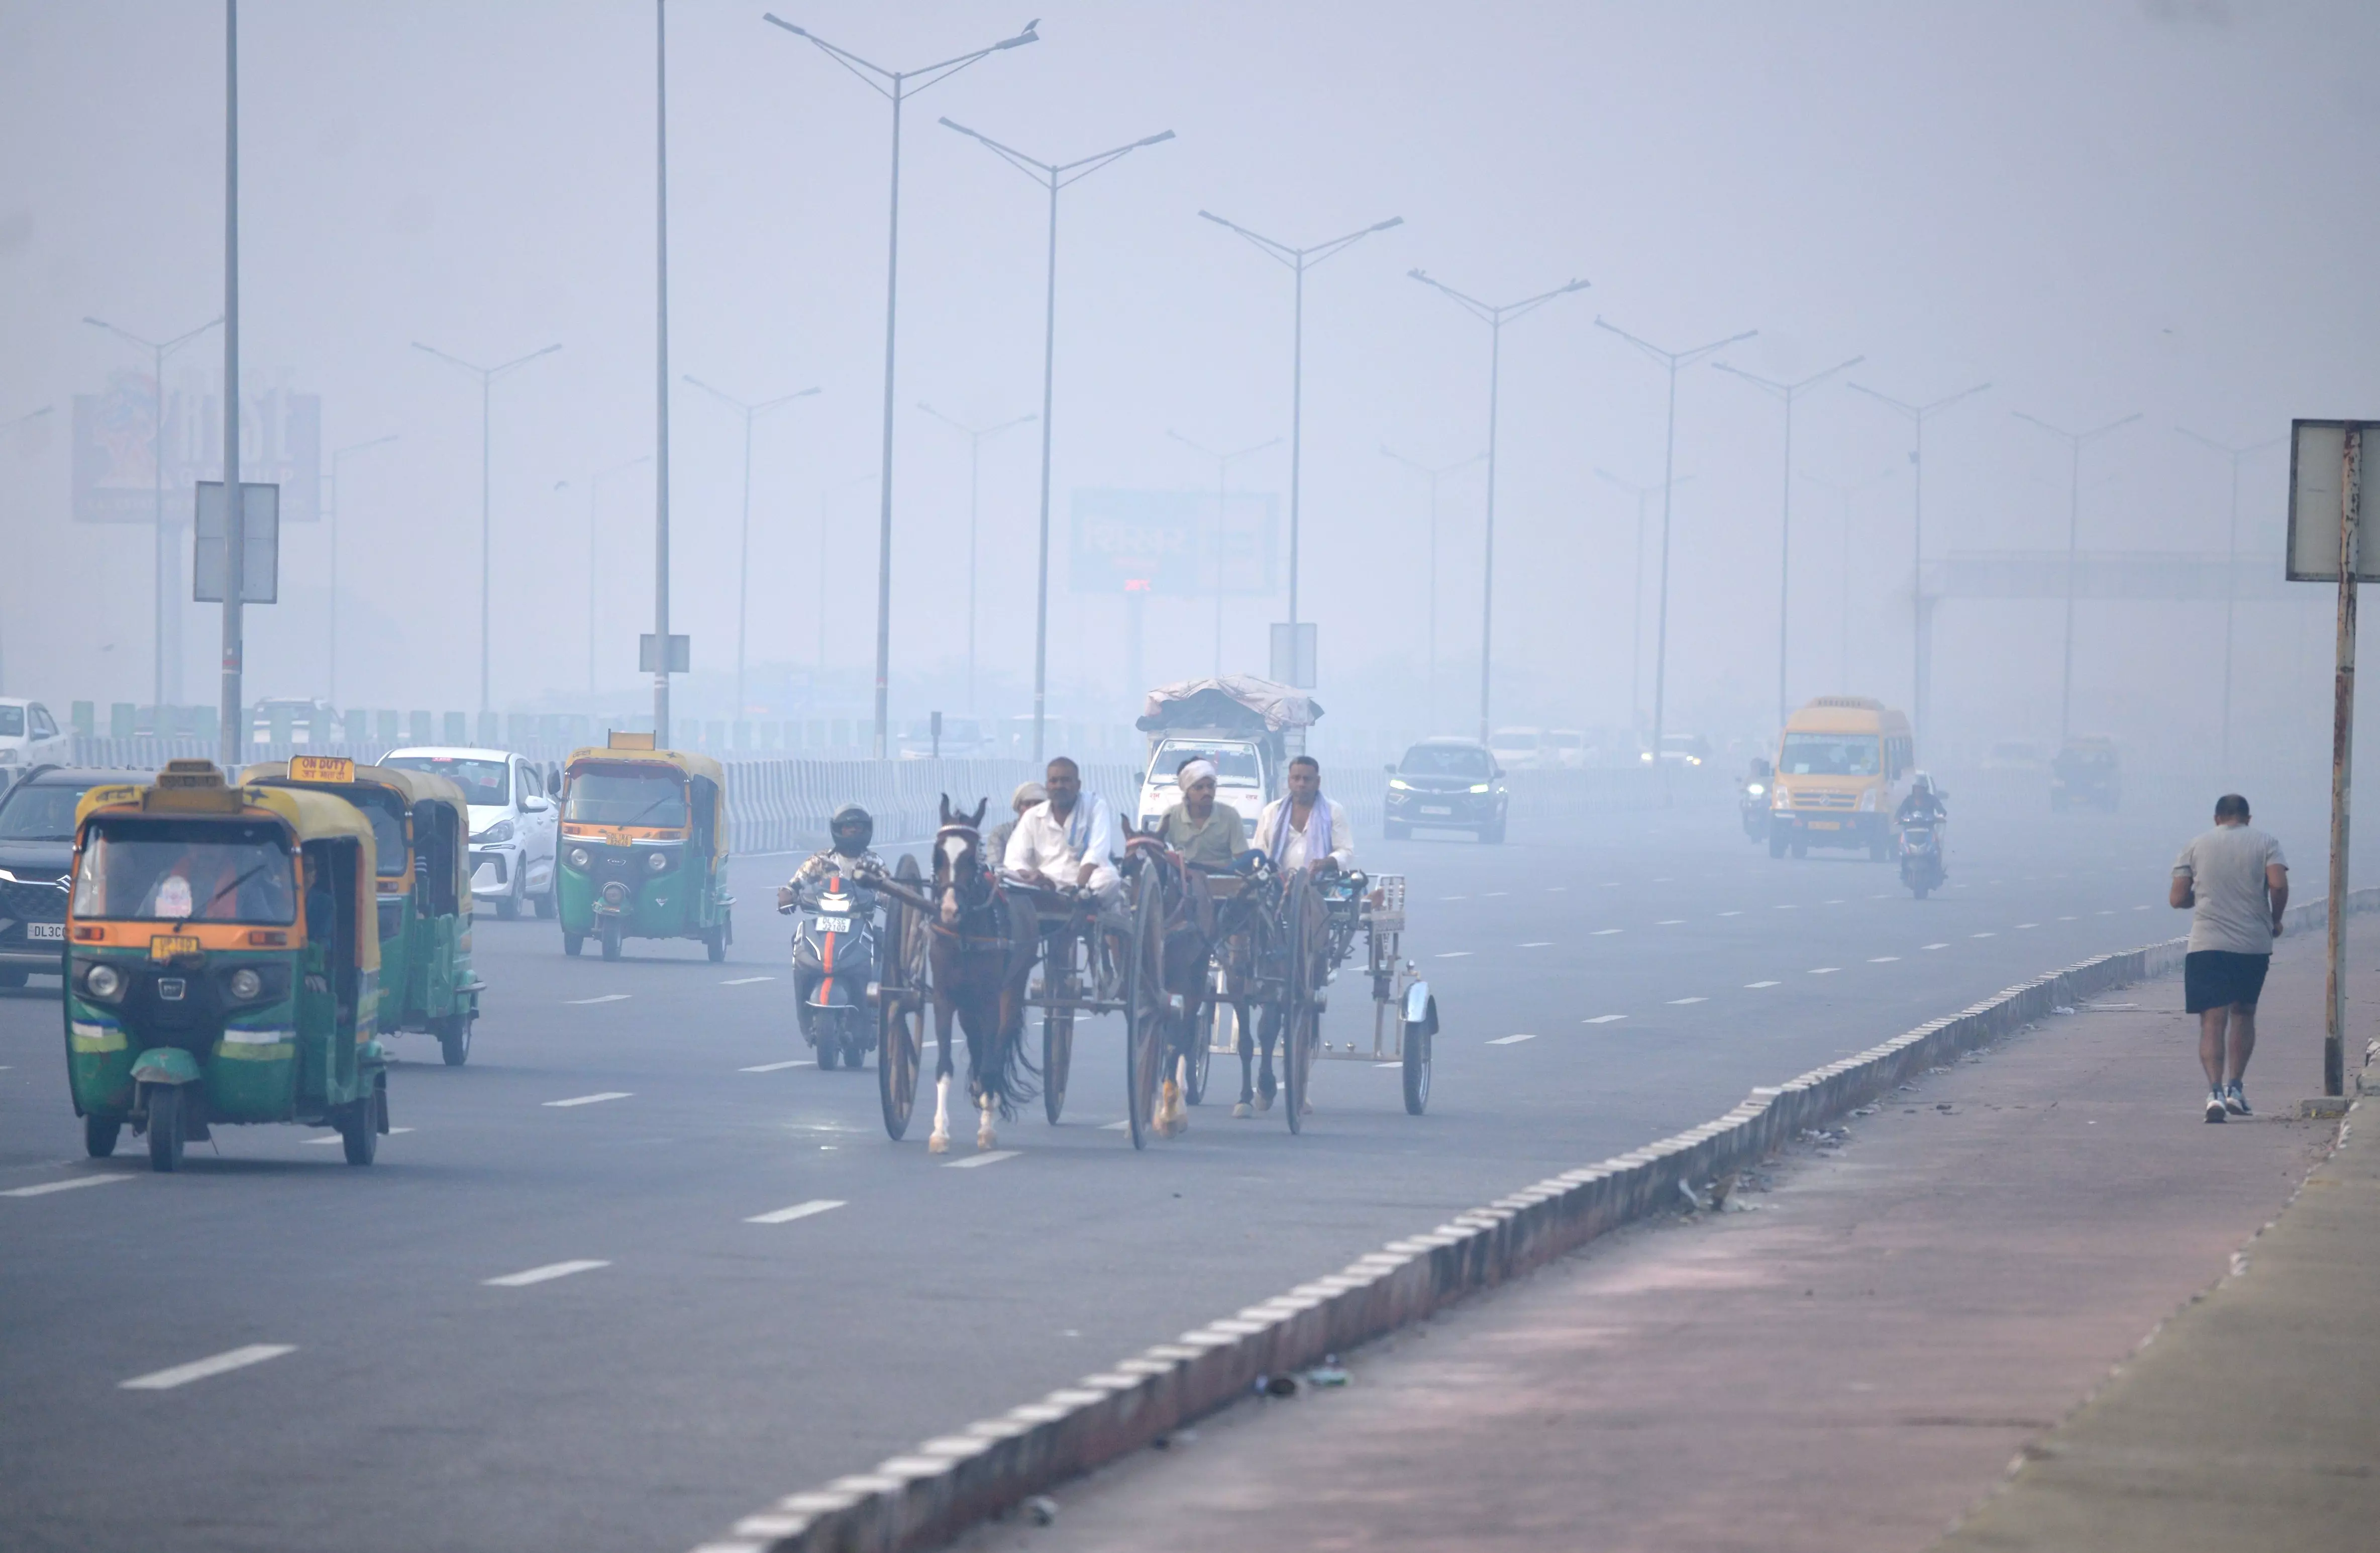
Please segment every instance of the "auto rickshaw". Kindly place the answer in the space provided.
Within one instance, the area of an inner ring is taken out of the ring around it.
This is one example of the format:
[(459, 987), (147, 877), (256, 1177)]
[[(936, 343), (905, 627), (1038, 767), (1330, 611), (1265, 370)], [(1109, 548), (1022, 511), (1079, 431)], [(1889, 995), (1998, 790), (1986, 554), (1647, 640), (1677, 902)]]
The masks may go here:
[(243, 785), (301, 787), (334, 794), (369, 818), (374, 831), (379, 936), (382, 959), (376, 1030), (384, 1037), (407, 1030), (431, 1032), (438, 1040), (445, 1065), (461, 1065), (468, 1060), (481, 985), (472, 968), (472, 895), (469, 884), (468, 800), (461, 788), (448, 779), (428, 772), (358, 764), (349, 758), (299, 755), (291, 760), (249, 766), (240, 776)]
[(725, 888), (729, 842), (724, 777), (719, 763), (700, 754), (655, 748), (651, 734), (613, 732), (606, 746), (576, 749), (564, 767), (557, 895), (565, 953), (577, 957), (589, 936), (598, 939), (604, 960), (617, 960), (625, 938), (689, 939), (703, 942), (712, 962), (722, 961), (732, 940), (732, 897)]
[(112, 1155), (126, 1122), (146, 1136), (153, 1170), (176, 1171), (186, 1139), (207, 1140), (212, 1124), (278, 1122), (336, 1127), (350, 1165), (370, 1165), (387, 1123), (384, 1052), (375, 1037), (380, 964), (372, 821), (344, 799), (298, 787), (231, 786), (208, 760), (173, 760), (152, 783), (101, 786), (84, 795), (77, 810), (64, 1008), (70, 1092), (91, 1157)]

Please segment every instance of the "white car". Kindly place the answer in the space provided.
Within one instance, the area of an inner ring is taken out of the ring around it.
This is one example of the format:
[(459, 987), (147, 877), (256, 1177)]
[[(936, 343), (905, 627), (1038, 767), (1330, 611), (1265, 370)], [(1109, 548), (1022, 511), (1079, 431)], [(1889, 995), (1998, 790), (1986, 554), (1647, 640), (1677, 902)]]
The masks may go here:
[(1494, 730), (1487, 743), (1496, 762), (1508, 770), (1535, 770), (1542, 766), (1544, 742), (1542, 730), (1534, 726), (1511, 726)]
[(48, 763), (70, 763), (72, 756), (72, 736), (62, 730), (42, 703), (17, 698), (0, 698), (0, 771)]
[(1587, 737), (1584, 730), (1565, 729), (1551, 729), (1545, 734), (1543, 760), (1547, 769), (1568, 770), (1583, 770), (1587, 762)]
[(541, 919), (554, 917), (558, 811), (532, 763), (518, 755), (497, 749), (454, 746), (414, 746), (390, 751), (378, 763), (383, 766), (432, 773), (447, 778), (463, 790), (468, 805), (472, 891), (475, 903), (492, 904), (501, 919), (516, 918), (526, 902)]
[(1273, 774), (1268, 771), (1263, 746), (1256, 742), (1187, 735), (1164, 737), (1151, 758), (1135, 807), (1140, 824), (1145, 827), (1162, 817), (1181, 801), (1176, 774), (1185, 761), (1199, 757), (1217, 764), (1218, 800), (1239, 811), (1252, 838), (1264, 807), (1274, 789)]

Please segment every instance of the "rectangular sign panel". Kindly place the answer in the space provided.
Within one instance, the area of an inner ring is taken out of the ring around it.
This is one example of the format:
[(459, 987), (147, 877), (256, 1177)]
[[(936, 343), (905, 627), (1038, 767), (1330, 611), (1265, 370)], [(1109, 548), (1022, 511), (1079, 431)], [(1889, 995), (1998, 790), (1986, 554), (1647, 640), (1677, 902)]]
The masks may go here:
[[(114, 372), (104, 392), (75, 396), (73, 410), (72, 512), (75, 521), (91, 523), (150, 523), (162, 506), (164, 521), (177, 524), (186, 508), (182, 493), (199, 479), (220, 478), (223, 431), (220, 402), (215, 396), (169, 391), (163, 395), (164, 435), (158, 435), (159, 398), (156, 382), (144, 371)], [(270, 389), (248, 394), (243, 407), (242, 474), (285, 488), (280, 518), (301, 524), (320, 517), (322, 405), (320, 395)]]
[[(690, 639), (687, 635), (673, 633), (669, 637), (669, 659), (667, 672), (674, 673), (690, 673)], [(639, 673), (658, 673), (654, 635), (647, 632), (639, 637)]]
[[(277, 574), (279, 488), (273, 484), (241, 482), (244, 531), (242, 602), (255, 605), (277, 602)], [(199, 602), (224, 602), (225, 591), (226, 567), (225, 533), (227, 512), (222, 481), (198, 482), (192, 598)]]
[(289, 778), (294, 782), (335, 784), (352, 784), (355, 780), (355, 761), (351, 758), (300, 754), (291, 756), (288, 770)]
[(1261, 596), (1274, 592), (1277, 524), (1271, 494), (1080, 489), (1074, 493), (1070, 578), (1072, 591), (1087, 593), (1141, 591), (1177, 597), (1211, 597), (1218, 593)]
[[(2363, 434), (2359, 490), (2369, 492), (2374, 477), (2374, 457), (2380, 447), (2380, 423), (2300, 419), (2293, 421), (2286, 576), (2292, 581), (2338, 581), (2341, 516), (2341, 484), (2348, 435), (2351, 431)], [(2380, 546), (2368, 530), (2379, 508), (2367, 498), (2358, 501), (2356, 580), (2380, 581)]]

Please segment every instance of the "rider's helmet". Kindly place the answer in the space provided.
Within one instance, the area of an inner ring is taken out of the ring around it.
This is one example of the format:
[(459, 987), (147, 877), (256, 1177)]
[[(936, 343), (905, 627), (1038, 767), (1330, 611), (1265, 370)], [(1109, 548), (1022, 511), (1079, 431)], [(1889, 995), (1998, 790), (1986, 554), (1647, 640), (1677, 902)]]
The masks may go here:
[(1928, 773), (1921, 770), (1915, 773), (1912, 780), (1912, 795), (1922, 795), (1932, 797), (1935, 792), (1933, 780)]
[(873, 819), (865, 808), (854, 804), (843, 806), (832, 818), (830, 827), (832, 849), (841, 855), (856, 858), (867, 851), (872, 843)]

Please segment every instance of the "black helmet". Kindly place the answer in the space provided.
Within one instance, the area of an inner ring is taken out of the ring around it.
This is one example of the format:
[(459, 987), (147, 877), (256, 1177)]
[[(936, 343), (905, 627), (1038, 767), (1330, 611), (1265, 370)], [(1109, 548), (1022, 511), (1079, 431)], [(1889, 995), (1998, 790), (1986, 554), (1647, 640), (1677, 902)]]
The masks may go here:
[(830, 828), (833, 850), (845, 857), (856, 857), (869, 848), (873, 835), (873, 819), (866, 809), (855, 804), (844, 806), (832, 816)]

